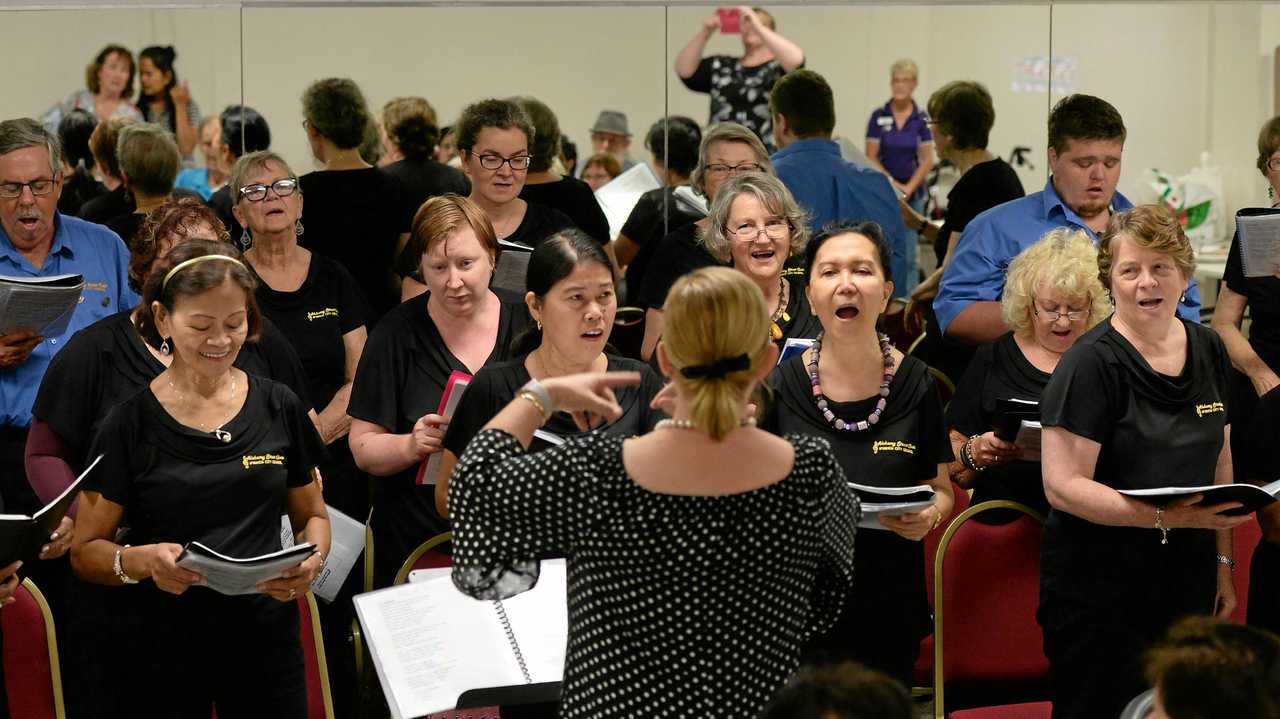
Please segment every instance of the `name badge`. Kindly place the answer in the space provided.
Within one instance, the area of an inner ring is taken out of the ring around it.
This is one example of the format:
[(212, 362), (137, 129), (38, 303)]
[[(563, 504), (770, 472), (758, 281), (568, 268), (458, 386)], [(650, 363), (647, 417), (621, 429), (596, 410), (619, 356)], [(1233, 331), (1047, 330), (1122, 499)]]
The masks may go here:
[(877, 123), (880, 127), (884, 128), (888, 128), (892, 126), (894, 122), (894, 118), (890, 116), (881, 116), (877, 118)]

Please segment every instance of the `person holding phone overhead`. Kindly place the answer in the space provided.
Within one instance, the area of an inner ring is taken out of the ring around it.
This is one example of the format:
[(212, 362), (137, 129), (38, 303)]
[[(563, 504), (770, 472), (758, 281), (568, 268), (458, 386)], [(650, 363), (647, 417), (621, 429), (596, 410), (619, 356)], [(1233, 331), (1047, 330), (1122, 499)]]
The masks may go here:
[[(676, 57), (674, 70), (689, 90), (710, 95), (710, 114), (708, 126), (723, 122), (735, 122), (747, 127), (757, 134), (770, 153), (773, 149), (772, 117), (769, 108), (769, 95), (774, 83), (784, 74), (804, 66), (806, 57), (800, 47), (777, 32), (777, 26), (772, 14), (762, 8), (740, 7), (720, 9), (703, 20), (702, 26)], [(741, 34), (743, 56), (715, 55), (703, 57), (707, 43), (717, 31), (727, 34)]]

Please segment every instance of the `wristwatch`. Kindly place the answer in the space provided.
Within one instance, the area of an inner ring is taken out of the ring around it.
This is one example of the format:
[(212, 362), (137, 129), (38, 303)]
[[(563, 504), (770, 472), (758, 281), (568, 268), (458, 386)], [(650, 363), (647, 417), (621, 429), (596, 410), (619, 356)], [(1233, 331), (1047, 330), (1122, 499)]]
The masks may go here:
[(113, 564), (113, 569), (115, 574), (124, 585), (139, 584), (138, 580), (132, 578), (127, 575), (123, 568), (122, 559), (123, 551), (131, 546), (126, 544), (122, 547), (118, 548), (115, 554)]

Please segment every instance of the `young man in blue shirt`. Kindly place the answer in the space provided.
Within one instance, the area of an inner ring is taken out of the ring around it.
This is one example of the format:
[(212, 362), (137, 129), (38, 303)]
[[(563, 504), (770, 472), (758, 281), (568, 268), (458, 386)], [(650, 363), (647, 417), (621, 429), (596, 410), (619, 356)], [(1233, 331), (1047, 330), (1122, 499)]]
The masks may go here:
[(842, 158), (839, 145), (831, 139), (835, 124), (834, 98), (830, 86), (820, 74), (802, 68), (788, 74), (776, 83), (770, 97), (770, 110), (773, 117), (773, 135), (779, 150), (771, 157), (777, 174), (800, 205), (809, 212), (811, 229), (815, 233), (831, 222), (851, 220), (871, 220), (879, 224), (890, 240), (893, 253), (891, 260), (896, 297), (905, 297), (919, 280), (908, 276), (907, 233), (896, 194), (888, 178), (880, 172), (848, 162)]
[[(1098, 97), (1076, 94), (1060, 100), (1050, 113), (1048, 127), (1048, 161), (1052, 174), (1044, 189), (985, 211), (968, 224), (943, 275), (934, 306), (938, 321), (947, 336), (973, 344), (989, 342), (1009, 330), (1002, 320), (1000, 302), (1009, 261), (1049, 231), (1064, 226), (1082, 230), (1096, 242), (1114, 213), (1130, 209), (1134, 204), (1117, 191), (1126, 131), (1122, 118), (1114, 107)], [(1193, 278), (1177, 313), (1188, 320), (1199, 322), (1200, 294)]]

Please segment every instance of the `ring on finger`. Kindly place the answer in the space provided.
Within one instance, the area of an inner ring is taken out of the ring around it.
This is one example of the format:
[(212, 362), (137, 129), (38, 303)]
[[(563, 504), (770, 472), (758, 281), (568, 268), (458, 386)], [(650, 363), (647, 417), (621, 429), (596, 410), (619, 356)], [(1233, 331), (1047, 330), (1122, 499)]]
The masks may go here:
[(289, 593), (288, 598), (291, 600), (295, 599), (297, 595), (297, 593), (296, 589), (292, 588), (289, 591)]

